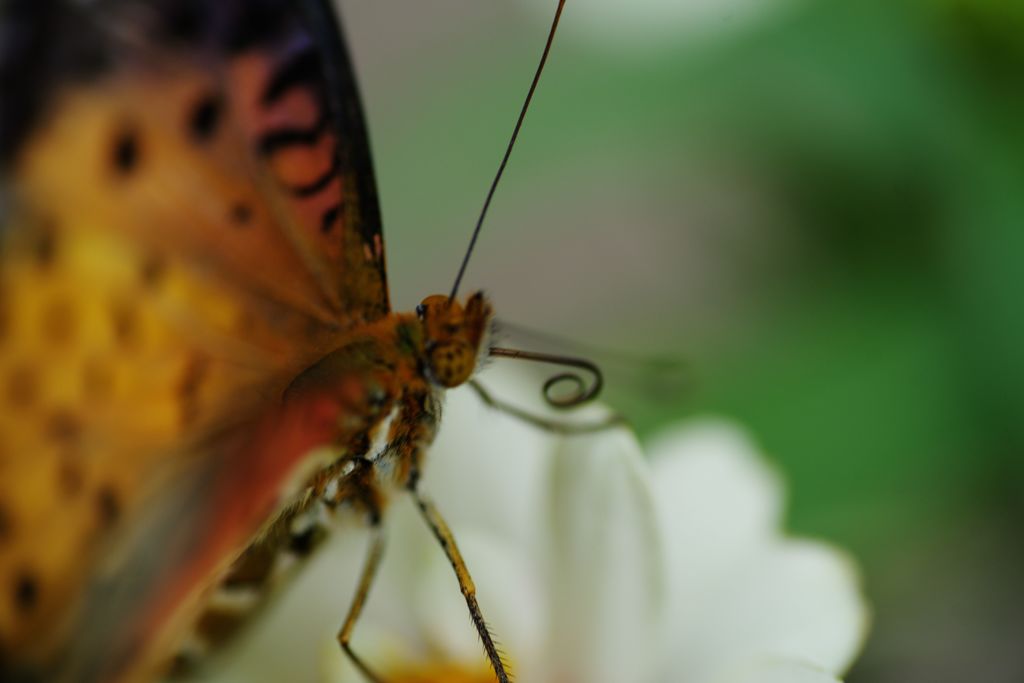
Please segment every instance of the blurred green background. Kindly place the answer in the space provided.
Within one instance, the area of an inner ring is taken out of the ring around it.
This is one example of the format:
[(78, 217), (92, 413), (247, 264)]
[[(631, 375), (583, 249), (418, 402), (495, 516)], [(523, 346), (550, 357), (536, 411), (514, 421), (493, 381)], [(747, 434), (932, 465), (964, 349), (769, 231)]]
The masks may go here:
[[(731, 416), (748, 428), (790, 481), (791, 530), (833, 540), (859, 556), (876, 619), (865, 652), (847, 679), (851, 683), (1024, 682), (1024, 305), (1024, 4), (991, 0), (726, 1), (638, 0), (626, 10), (603, 0), (570, 0), (555, 50), (463, 287), (486, 287), (504, 319), (641, 358), (675, 357), (687, 360), (686, 387), (667, 393), (646, 364), (607, 361), (610, 400), (647, 433), (670, 420), (711, 411)], [(370, 121), (385, 221), (393, 303), (407, 310), (428, 293), (447, 291), (543, 43), (554, 1), (343, 0), (343, 10)]]

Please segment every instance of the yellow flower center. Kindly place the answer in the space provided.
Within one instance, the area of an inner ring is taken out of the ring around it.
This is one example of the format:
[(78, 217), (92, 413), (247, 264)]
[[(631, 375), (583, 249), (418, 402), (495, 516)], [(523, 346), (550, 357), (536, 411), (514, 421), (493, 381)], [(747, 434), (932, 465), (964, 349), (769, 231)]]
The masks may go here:
[(395, 670), (385, 677), (388, 683), (494, 683), (495, 679), (494, 673), (487, 666), (475, 667), (464, 664), (445, 664), (432, 663), (428, 664), (422, 664), (412, 668), (406, 668)]

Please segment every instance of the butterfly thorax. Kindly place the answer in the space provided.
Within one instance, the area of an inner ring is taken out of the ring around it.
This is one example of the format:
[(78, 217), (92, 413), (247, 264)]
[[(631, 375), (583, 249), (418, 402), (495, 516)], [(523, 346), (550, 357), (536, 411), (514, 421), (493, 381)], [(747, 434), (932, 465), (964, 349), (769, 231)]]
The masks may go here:
[[(432, 441), (438, 422), (441, 391), (465, 383), (477, 368), (479, 358), (487, 352), (485, 340), (492, 317), (491, 307), (480, 292), (470, 297), (465, 306), (440, 294), (424, 299), (413, 314), (395, 313), (354, 330), (340, 347), (298, 375), (284, 393), (284, 404), (305, 405), (312, 397), (331, 396), (337, 409), (337, 433), (329, 445), (335, 446), (337, 455), (324, 467), (312, 462), (315, 473), (305, 482), (300, 500), (312, 496), (336, 504), (360, 497), (346, 494), (347, 489), (367, 488), (366, 483), (348, 479), (356, 459), (374, 464), (376, 486), (385, 489), (413, 485), (419, 474), (423, 449)], [(372, 515), (375, 503), (365, 503)]]
[(422, 469), (424, 453), (436, 434), (443, 391), (469, 380), (485, 347), (492, 313), (483, 295), (475, 294), (463, 306), (443, 296), (427, 297), (414, 314), (394, 314), (352, 331), (341, 346), (299, 375), (284, 394), (285, 406), (309, 406), (329, 396), (333, 410), (334, 432), (327, 448), (316, 449), (290, 479), (300, 485), (282, 488), (281, 506), (244, 551), (198, 599), (203, 606), (188, 633), (178, 664), (187, 667), (233, 637), (272, 592), (290, 578), (301, 561), (308, 557), (346, 513), (362, 514), (374, 524), (381, 516), (393, 490), (415, 486)]

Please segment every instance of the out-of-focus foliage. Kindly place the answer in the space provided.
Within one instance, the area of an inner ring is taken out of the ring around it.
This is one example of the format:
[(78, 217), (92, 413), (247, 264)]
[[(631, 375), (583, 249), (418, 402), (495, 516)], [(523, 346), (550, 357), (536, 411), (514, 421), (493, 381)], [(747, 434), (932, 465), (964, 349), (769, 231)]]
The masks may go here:
[[(654, 51), (613, 49), (568, 32), (557, 48), (470, 270), (469, 285), (489, 288), (503, 317), (574, 339), (648, 356), (677, 354), (687, 359), (687, 384), (678, 392), (660, 393), (643, 365), (608, 361), (611, 399), (645, 432), (684, 413), (723, 412), (745, 423), (780, 464), (792, 486), (792, 525), (798, 532), (824, 535), (853, 548), (863, 561), (877, 617), (874, 634), (850, 682), (1024, 681), (1024, 550), (1019, 527), (1024, 518), (1024, 38), (1024, 5), (996, 0), (819, 1), (782, 4), (736, 30)], [(427, 292), (447, 287), (543, 41), (543, 23), (517, 5), (492, 8), (448, 0), (425, 12), (411, 3), (400, 13), (349, 0), (348, 24), (366, 88), (377, 157), (396, 303), (407, 306)], [(570, 1), (565, 20), (586, 9)]]

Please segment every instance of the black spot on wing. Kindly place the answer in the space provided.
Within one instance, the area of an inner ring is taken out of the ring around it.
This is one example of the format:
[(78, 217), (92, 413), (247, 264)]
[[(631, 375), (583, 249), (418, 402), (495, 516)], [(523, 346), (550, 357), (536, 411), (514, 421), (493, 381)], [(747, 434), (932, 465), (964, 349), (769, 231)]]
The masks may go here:
[(148, 289), (155, 289), (162, 283), (167, 272), (167, 263), (160, 255), (154, 254), (150, 254), (142, 261), (139, 271), (140, 281), (143, 286)]
[(38, 236), (33, 245), (33, 251), (36, 263), (41, 269), (48, 269), (53, 264), (56, 259), (57, 245), (57, 237), (56, 232), (52, 225), (45, 225), (40, 228)]
[(192, 140), (200, 144), (209, 142), (215, 136), (222, 118), (224, 106), (223, 98), (213, 93), (207, 93), (199, 97), (190, 111), (187, 124), (188, 131)]
[(108, 528), (114, 525), (120, 517), (121, 511), (121, 503), (118, 495), (115, 489), (109, 485), (103, 485), (96, 491), (96, 508), (99, 524), (104, 528)]
[(321, 93), (324, 84), (323, 67), (320, 55), (312, 45), (291, 57), (279, 68), (274, 73), (264, 90), (261, 101), (264, 106), (272, 105), (293, 88), (300, 87), (310, 87)]
[(324, 234), (328, 234), (339, 219), (342, 207), (341, 205), (336, 205), (325, 210), (321, 218), (321, 232)]
[(110, 163), (116, 175), (121, 176), (131, 175), (137, 168), (140, 162), (140, 146), (138, 134), (132, 127), (126, 127), (118, 132), (112, 142), (110, 150)]
[(63, 446), (73, 445), (79, 438), (83, 430), (83, 426), (80, 418), (68, 409), (57, 409), (47, 418), (44, 427), (45, 436), (52, 443)]
[(237, 226), (244, 227), (250, 224), (252, 220), (252, 208), (247, 204), (243, 202), (238, 202), (231, 207), (230, 212), (231, 221)]
[(310, 147), (314, 145), (323, 133), (328, 121), (327, 116), (322, 116), (318, 121), (308, 128), (292, 127), (281, 127), (270, 130), (263, 134), (257, 141), (257, 150), (261, 155), (269, 156), (281, 149), (292, 146), (303, 146)]
[(12, 587), (12, 596), (15, 608), (20, 614), (27, 615), (33, 611), (38, 603), (40, 590), (38, 579), (33, 573), (27, 570), (23, 570), (16, 575)]

